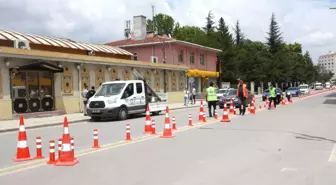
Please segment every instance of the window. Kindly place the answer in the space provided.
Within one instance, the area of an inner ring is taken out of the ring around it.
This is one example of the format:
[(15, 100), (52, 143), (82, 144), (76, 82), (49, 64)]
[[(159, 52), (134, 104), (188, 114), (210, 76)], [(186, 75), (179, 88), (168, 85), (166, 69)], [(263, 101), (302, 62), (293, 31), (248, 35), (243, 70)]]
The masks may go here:
[(184, 53), (182, 49), (178, 54), (178, 62), (180, 63), (184, 63)]
[(123, 96), (123, 98), (127, 98), (132, 96), (133, 94), (134, 96), (134, 87), (133, 83), (132, 83), (128, 84), (128, 85), (125, 90)]
[(205, 56), (202, 52), (200, 55), (200, 64), (203, 65), (205, 64)]
[(195, 64), (195, 57), (193, 52), (191, 52), (190, 54), (189, 52), (190, 64)]
[(143, 91), (143, 87), (142, 83), (136, 83), (136, 88), (137, 94), (141, 94)]
[(112, 83), (110, 84), (104, 84), (98, 88), (97, 93), (96, 91), (95, 97), (100, 96), (111, 96), (120, 94), (121, 90), (124, 88), (125, 84), (126, 83)]
[(138, 58), (137, 54), (138, 53), (133, 53), (133, 60), (137, 61), (137, 56)]

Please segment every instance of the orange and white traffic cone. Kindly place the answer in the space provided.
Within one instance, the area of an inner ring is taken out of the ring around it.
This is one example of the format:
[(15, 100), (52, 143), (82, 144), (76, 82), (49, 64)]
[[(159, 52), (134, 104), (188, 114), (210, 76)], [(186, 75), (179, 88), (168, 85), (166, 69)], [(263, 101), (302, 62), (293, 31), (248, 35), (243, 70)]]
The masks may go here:
[(238, 114), (236, 113), (236, 109), (234, 109), (234, 115)]
[(233, 100), (231, 98), (230, 105), (230, 113), (233, 114), (234, 114)]
[(55, 156), (55, 142), (54, 140), (50, 140), (49, 147), (50, 147), (49, 152), (49, 162), (48, 160), (47, 164), (54, 164), (56, 163)]
[(290, 102), (292, 105), (293, 102), (292, 95), (290, 95)]
[(250, 114), (256, 114), (255, 105), (254, 106), (254, 101), (253, 99), (251, 103)]
[(74, 159), (73, 150), (71, 144), (71, 137), (69, 132), (67, 116), (66, 118), (65, 116), (64, 121), (63, 129), (62, 144), (61, 155), (60, 155), (58, 160), (55, 164), (55, 166), (73, 166), (75, 165), (80, 162), (75, 158)]
[(216, 109), (215, 112), (214, 119), (218, 120), (216, 119), (218, 119), (218, 115)]
[(144, 129), (144, 133), (151, 133), (151, 119), (150, 114), (149, 107), (147, 104), (146, 111), (146, 121)]
[(18, 162), (30, 160), (31, 160), (35, 159), (30, 156), (29, 148), (27, 142), (27, 137), (25, 128), (24, 123), (23, 117), (21, 115), (20, 117), (20, 122), (18, 135), (18, 139), (17, 148), (16, 157), (14, 158), (13, 159), (14, 162)]
[(155, 120), (152, 120), (152, 133), (150, 134), (155, 135), (156, 135), (156, 129)]
[(221, 122), (230, 122), (231, 121), (228, 114), (226, 102), (225, 100), (224, 104), (223, 113)]
[(262, 108), (262, 106), (260, 104), (259, 107), (260, 111)]
[(93, 132), (93, 140), (94, 140), (92, 148), (100, 148), (98, 137), (98, 129), (94, 129)]
[(202, 121), (203, 119), (203, 115), (205, 112), (204, 113), (203, 101), (201, 100), (200, 108), (199, 115), (199, 121)]
[(172, 130), (177, 130), (176, 124), (176, 120), (174, 115), (172, 118)]
[(42, 142), (41, 137), (37, 136), (39, 137), (36, 137), (36, 155), (35, 159), (40, 159), (44, 158), (42, 155)]
[(285, 98), (282, 98), (282, 105), (286, 105)]
[(250, 109), (250, 104), (248, 104), (248, 112), (250, 112), (250, 111), (251, 107)]
[(77, 159), (75, 157), (75, 147), (74, 138), (72, 137), (71, 136), (70, 141), (71, 145), (72, 155), (73, 156), (76, 161)]
[(206, 116), (204, 112), (202, 122), (205, 123), (206, 123)]
[(172, 134), (172, 130), (171, 128), (169, 114), (169, 109), (167, 105), (166, 109), (165, 122), (165, 124), (163, 134), (163, 135), (159, 137), (164, 138), (170, 138), (175, 137)]
[(132, 140), (131, 135), (131, 131), (130, 124), (126, 124), (126, 136), (125, 140), (127, 141), (131, 141)]
[(188, 122), (188, 126), (192, 127), (193, 126), (192, 121), (192, 115), (190, 114), (189, 113), (188, 120), (189, 118)]

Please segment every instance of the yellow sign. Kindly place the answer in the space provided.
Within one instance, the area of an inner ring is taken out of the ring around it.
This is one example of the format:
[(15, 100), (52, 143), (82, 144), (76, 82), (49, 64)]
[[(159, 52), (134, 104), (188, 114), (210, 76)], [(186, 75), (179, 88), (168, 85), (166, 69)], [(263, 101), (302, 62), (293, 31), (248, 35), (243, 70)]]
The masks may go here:
[(190, 77), (200, 77), (204, 78), (209, 77), (219, 77), (219, 72), (206, 71), (198, 70), (188, 70), (186, 73), (187, 76)]

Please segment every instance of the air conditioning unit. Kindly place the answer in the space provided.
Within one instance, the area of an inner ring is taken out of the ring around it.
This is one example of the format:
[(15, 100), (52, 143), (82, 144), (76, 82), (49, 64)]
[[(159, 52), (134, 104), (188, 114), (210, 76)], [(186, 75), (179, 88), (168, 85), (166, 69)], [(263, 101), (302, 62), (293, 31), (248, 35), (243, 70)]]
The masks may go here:
[(158, 57), (154, 56), (151, 56), (150, 59), (152, 63), (158, 63)]
[(14, 40), (14, 48), (21, 49), (30, 49), (30, 46), (29, 41), (25, 40)]
[(91, 56), (94, 56), (95, 54), (95, 52), (91, 50), (90, 52), (89, 50), (87, 54)]

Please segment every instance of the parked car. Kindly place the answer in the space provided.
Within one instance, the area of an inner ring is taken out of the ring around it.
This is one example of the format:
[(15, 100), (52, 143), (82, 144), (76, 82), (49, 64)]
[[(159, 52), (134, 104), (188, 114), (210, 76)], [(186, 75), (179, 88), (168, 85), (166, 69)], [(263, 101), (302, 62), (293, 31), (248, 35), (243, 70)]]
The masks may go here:
[[(276, 95), (277, 93), (276, 100), (277, 100), (276, 102), (278, 105), (281, 101), (282, 94), (282, 90), (280, 88), (276, 88)], [(265, 101), (268, 96), (269, 98), (270, 94), (269, 89), (266, 89), (263, 94), (262, 97), (262, 101)]]
[[(224, 100), (226, 100), (227, 105), (228, 109), (230, 106), (230, 102), (232, 98), (233, 102), (233, 106), (236, 108), (237, 108), (241, 106), (241, 100), (236, 97), (236, 93), (237, 89), (233, 88), (229, 88), (231, 89), (228, 89), (227, 93), (222, 96), (220, 100), (219, 98), (219, 108), (222, 109), (224, 108)], [(248, 104), (251, 104), (252, 100), (252, 96), (253, 97), (250, 91), (248, 91)]]
[(220, 99), (221, 99), (223, 95), (227, 93), (228, 89), (229, 88), (224, 88), (226, 89), (218, 89), (216, 93), (217, 99), (217, 105)]
[(286, 95), (292, 95), (292, 97), (296, 97), (300, 96), (301, 92), (300, 93), (300, 88), (298, 87), (291, 87), (286, 90)]
[(298, 87), (300, 91), (300, 94), (309, 94), (310, 93), (309, 86), (308, 84), (300, 84), (302, 85), (298, 85), (300, 86)]

